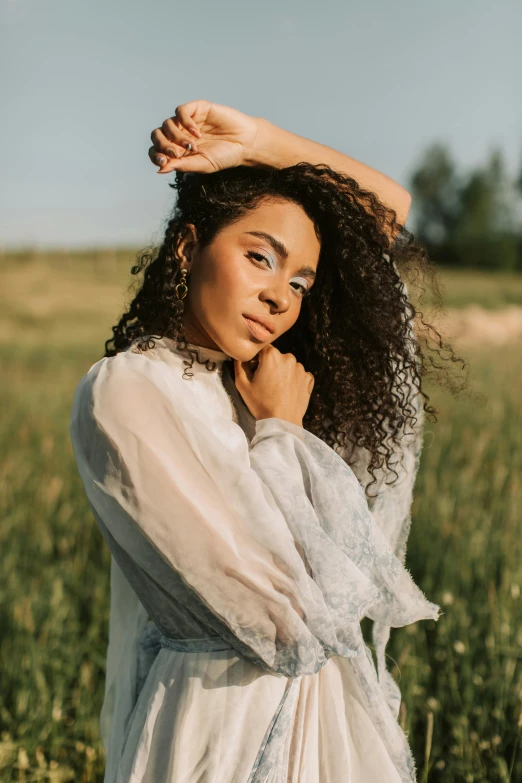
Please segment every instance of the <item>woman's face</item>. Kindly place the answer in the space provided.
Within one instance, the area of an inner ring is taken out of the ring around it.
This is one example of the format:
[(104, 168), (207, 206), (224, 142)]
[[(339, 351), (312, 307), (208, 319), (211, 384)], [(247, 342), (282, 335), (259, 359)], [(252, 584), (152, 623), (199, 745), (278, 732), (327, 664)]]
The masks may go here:
[[(185, 301), (185, 327), (189, 342), (222, 351), (240, 361), (249, 361), (266, 345), (273, 342), (296, 322), (300, 312), (304, 293), (312, 288), (319, 259), (320, 243), (316, 236), (313, 223), (300, 206), (290, 201), (264, 201), (258, 207), (236, 222), (220, 231), (208, 247), (200, 249), (193, 224), (188, 225), (188, 231), (178, 249), (182, 266), (188, 269), (188, 291)], [(273, 331), (268, 331), (248, 321), (248, 316), (266, 318)]]

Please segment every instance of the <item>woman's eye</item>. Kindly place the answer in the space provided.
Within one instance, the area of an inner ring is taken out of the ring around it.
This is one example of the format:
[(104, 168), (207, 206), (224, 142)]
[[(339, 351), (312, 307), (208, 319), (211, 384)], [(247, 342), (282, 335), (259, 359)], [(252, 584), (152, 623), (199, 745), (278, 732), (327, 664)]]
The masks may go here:
[(302, 296), (306, 296), (309, 292), (307, 287), (299, 283), (295, 284), (300, 287)]
[[(272, 267), (269, 259), (262, 254), (251, 251), (247, 253), (247, 257), (254, 258), (257, 264), (264, 261), (268, 264), (271, 269)], [(307, 296), (309, 292), (308, 287), (298, 283), (293, 285), (297, 285), (301, 290), (301, 297)]]
[(263, 260), (267, 263), (269, 264), (269, 262), (268, 258), (267, 258), (261, 254), (250, 251), (247, 255), (256, 259), (256, 260), (263, 261)]

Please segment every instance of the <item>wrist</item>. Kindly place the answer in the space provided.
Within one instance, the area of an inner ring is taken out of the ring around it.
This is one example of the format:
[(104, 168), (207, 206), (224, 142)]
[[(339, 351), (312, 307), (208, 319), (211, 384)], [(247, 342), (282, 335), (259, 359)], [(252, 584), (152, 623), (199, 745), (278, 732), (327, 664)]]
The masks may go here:
[(242, 163), (246, 166), (255, 167), (281, 167), (279, 154), (280, 140), (278, 134), (279, 128), (269, 121), (261, 117), (256, 117), (257, 132), (252, 146), (245, 152)]

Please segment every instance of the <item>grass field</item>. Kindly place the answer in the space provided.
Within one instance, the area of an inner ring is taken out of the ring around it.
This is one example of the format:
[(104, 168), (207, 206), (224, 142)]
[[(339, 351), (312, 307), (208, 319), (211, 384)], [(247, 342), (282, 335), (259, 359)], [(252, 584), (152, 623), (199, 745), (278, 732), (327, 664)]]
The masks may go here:
[[(102, 699), (108, 614), (108, 551), (90, 514), (67, 435), (73, 389), (84, 372), (103, 355), (103, 345), (125, 296), (126, 270), (133, 256), (124, 252), (4, 258), (0, 270), (0, 355), (4, 400), (0, 415), (1, 601), (0, 781), (103, 781), (103, 756), (98, 733), (98, 717)], [(486, 396), (482, 401), (453, 398), (438, 388), (427, 387), (440, 419), (426, 424), (425, 444), (416, 489), (407, 565), (429, 598), (441, 604), (444, 614), (438, 622), (422, 622), (393, 632), (389, 650), (403, 695), (400, 721), (408, 733), (417, 761), (419, 780), (446, 783), (517, 783), (522, 780), (522, 553), (522, 352), (518, 343), (492, 347), (468, 346), (462, 353), (471, 365), (471, 389)], [(486, 307), (522, 304), (522, 277), (446, 273), (447, 303), (457, 307), (476, 301)]]

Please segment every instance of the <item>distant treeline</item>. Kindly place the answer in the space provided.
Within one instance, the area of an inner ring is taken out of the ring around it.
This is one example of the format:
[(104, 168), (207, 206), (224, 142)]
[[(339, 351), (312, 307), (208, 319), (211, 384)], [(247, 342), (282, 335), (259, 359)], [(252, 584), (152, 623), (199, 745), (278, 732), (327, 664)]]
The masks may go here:
[(412, 212), (415, 223), (415, 234), (426, 246), (433, 261), (441, 265), (489, 269), (522, 270), (522, 171), (518, 178), (509, 176), (502, 152), (495, 148), (483, 167), (479, 167), (466, 174), (459, 172), (448, 148), (439, 142), (428, 148), (411, 176), (409, 188), (413, 198)]

